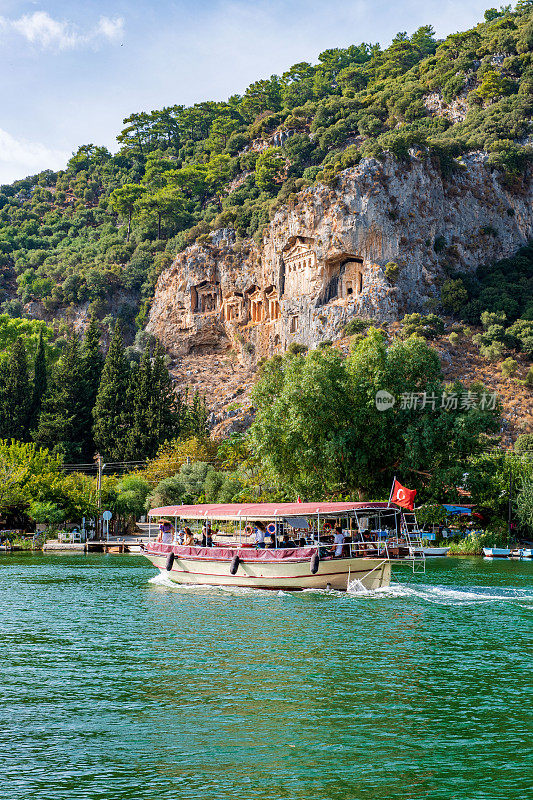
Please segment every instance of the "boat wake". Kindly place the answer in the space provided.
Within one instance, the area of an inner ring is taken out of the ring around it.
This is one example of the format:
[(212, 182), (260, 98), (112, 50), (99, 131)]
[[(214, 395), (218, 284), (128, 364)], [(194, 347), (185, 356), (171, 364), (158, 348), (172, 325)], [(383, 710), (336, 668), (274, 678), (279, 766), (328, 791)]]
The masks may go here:
[(161, 573), (149, 579), (149, 583), (159, 588), (179, 593), (209, 592), (234, 596), (251, 595), (255, 597), (270, 598), (274, 595), (297, 598), (301, 594), (329, 595), (333, 597), (368, 598), (398, 598), (415, 599), (432, 604), (451, 606), (472, 606), (490, 603), (514, 602), (522, 604), (526, 608), (532, 608), (533, 592), (531, 588), (495, 587), (448, 587), (440, 585), (392, 583), (389, 587), (383, 587), (375, 589), (366, 589), (359, 579), (351, 581), (346, 592), (330, 589), (309, 588), (299, 592), (272, 591), (247, 587), (219, 586), (203, 584), (178, 584), (170, 580), (167, 574)]
[(392, 584), (386, 591), (389, 596), (412, 598), (416, 598), (432, 604), (456, 606), (475, 605), (499, 602), (529, 602), (533, 600), (533, 594), (531, 588), (520, 589), (512, 587), (471, 587), (467, 588), (422, 584)]

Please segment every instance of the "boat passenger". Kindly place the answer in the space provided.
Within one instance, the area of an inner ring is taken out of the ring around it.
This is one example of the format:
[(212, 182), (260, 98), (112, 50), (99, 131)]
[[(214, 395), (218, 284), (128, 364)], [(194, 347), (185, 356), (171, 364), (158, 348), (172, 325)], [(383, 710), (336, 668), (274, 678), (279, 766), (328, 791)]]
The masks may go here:
[(280, 547), (283, 548), (294, 548), (296, 547), (296, 543), (292, 540), (290, 539), (288, 534), (286, 533), (285, 532), (282, 542), (280, 543)]
[(208, 529), (203, 533), (201, 542), (201, 546), (204, 547), (212, 547), (213, 545), (213, 541), (212, 537), (211, 530), (210, 528), (206, 528)]
[(176, 536), (176, 543), (180, 545), (184, 544), (185, 534), (185, 529), (182, 527), (177, 531)]
[(173, 528), (169, 520), (162, 520), (159, 527), (159, 532), (158, 541), (165, 543), (171, 543), (173, 538)]
[(186, 527), (185, 530), (184, 545), (187, 546), (194, 546), (195, 544), (194, 537), (189, 527)]
[(336, 527), (334, 535), (334, 542), (335, 546), (334, 557), (341, 557), (343, 552), (344, 535), (340, 527)]
[(254, 538), (257, 549), (265, 549), (265, 544), (266, 532), (264, 528), (258, 524), (254, 527)]

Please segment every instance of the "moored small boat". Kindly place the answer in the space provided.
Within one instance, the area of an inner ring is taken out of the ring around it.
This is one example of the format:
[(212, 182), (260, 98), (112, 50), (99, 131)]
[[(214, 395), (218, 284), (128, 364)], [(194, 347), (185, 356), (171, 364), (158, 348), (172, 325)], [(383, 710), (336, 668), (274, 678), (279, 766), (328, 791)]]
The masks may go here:
[(487, 548), (483, 547), (483, 553), (484, 557), (489, 558), (508, 558), (511, 554), (511, 548), (497, 548), (495, 547), (491, 548)]
[(441, 557), (446, 556), (451, 547), (431, 547), (421, 547), (425, 557)]

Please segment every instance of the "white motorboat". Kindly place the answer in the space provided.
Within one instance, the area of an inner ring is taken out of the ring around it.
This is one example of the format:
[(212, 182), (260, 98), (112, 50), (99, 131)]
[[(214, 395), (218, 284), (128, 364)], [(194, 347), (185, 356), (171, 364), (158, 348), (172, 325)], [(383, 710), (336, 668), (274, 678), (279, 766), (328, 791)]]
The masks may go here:
[[(283, 590), (299, 590), (313, 588), (347, 590), (351, 583), (368, 590), (390, 586), (391, 560), (413, 563), (424, 559), (410, 554), (410, 546), (414, 545), (403, 518), (403, 512), (384, 503), (280, 503), (276, 504), (245, 504), (174, 506), (153, 509), (149, 513), (149, 520), (156, 518), (174, 519), (174, 531), (186, 521), (199, 521), (212, 532), (215, 522), (228, 523), (229, 535), (217, 530), (212, 535), (213, 546), (188, 546), (169, 541), (150, 541), (144, 545), (144, 554), (169, 580), (178, 584), (197, 584)], [(381, 531), (386, 521), (389, 528), (402, 532), (404, 544), (373, 540), (369, 530)], [(251, 530), (258, 526), (273, 540), (269, 547), (257, 547), (250, 540)], [(342, 528), (343, 542), (333, 541), (333, 533)]]
[(426, 558), (427, 557), (441, 557), (446, 556), (451, 547), (433, 547), (427, 546), (429, 547), (422, 547), (422, 550)]
[(495, 547), (491, 548), (487, 548), (483, 547), (483, 553), (484, 557), (489, 558), (508, 558), (511, 554), (511, 548), (497, 548)]

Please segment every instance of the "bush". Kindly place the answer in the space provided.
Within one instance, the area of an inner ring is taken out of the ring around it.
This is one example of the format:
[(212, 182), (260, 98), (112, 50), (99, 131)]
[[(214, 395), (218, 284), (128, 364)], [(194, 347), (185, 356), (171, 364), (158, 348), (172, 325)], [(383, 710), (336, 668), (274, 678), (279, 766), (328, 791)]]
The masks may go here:
[(441, 290), (441, 300), (442, 304), (445, 309), (454, 313), (458, 313), (468, 301), (468, 293), (462, 280), (459, 277), (458, 279), (445, 281)]
[(515, 375), (518, 367), (518, 362), (514, 359), (509, 357), (505, 359), (501, 365), (501, 372), (504, 377), (510, 377)]
[(453, 346), (457, 346), (459, 344), (460, 338), (457, 332), (452, 332), (449, 336), (448, 338), (450, 342)]
[(292, 355), (302, 355), (308, 352), (308, 347), (302, 343), (292, 342), (287, 349), (287, 352)]
[(533, 367), (531, 367), (528, 372), (525, 379), (524, 383), (529, 387), (533, 388)]
[(385, 265), (384, 274), (386, 279), (391, 283), (395, 283), (399, 275), (399, 265), (395, 262), (389, 262)]
[(366, 331), (370, 326), (374, 324), (374, 320), (356, 318), (349, 321), (345, 326), (343, 330), (344, 335), (348, 336), (357, 334)]
[(480, 353), (482, 357), (493, 363), (497, 362), (502, 358), (504, 351), (504, 347), (502, 343), (498, 341), (495, 341), (488, 345), (481, 345), (480, 349)]
[(520, 434), (517, 438), (514, 446), (514, 450), (519, 453), (526, 452), (533, 452), (533, 434)]
[(418, 313), (404, 315), (402, 322), (402, 337), (407, 338), (412, 335), (420, 336), (426, 339), (434, 339), (444, 333), (444, 323), (442, 319), (434, 314), (422, 315)]
[(494, 532), (488, 531), (481, 533), (470, 533), (463, 539), (459, 542), (452, 542), (450, 546), (449, 555), (481, 555), (483, 552), (483, 547), (492, 547), (505, 546), (507, 542), (507, 535), (499, 531)]

